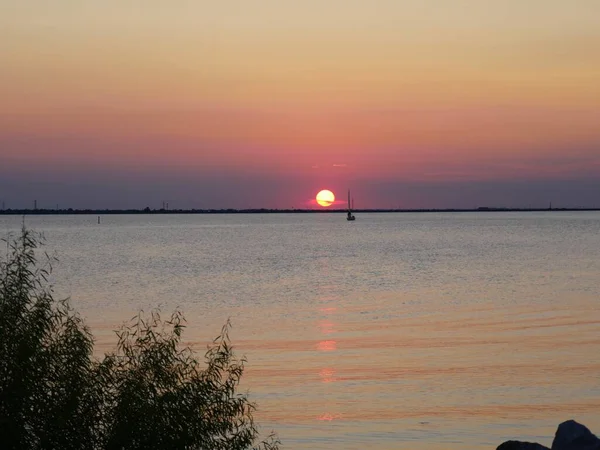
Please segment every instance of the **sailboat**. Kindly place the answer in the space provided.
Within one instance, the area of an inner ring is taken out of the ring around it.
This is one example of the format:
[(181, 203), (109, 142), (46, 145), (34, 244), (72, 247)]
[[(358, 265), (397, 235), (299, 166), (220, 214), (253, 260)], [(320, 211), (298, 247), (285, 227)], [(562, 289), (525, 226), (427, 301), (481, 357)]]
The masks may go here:
[(347, 217), (347, 221), (353, 221), (355, 220), (355, 216), (352, 213), (352, 207), (351, 203), (350, 190), (348, 190), (348, 206)]

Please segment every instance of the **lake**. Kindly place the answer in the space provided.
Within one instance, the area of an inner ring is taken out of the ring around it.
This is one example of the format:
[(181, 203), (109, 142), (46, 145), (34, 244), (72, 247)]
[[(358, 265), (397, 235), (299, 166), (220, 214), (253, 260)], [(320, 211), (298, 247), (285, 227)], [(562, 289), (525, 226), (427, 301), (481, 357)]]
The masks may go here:
[[(534, 440), (549, 446), (558, 423), (571, 417), (600, 433), (600, 212), (522, 212), (357, 214), (357, 221), (348, 223), (343, 214), (194, 215), (106, 215), (98, 225), (96, 216), (26, 216), (26, 226), (45, 233), (48, 251), (59, 256), (52, 279), (58, 296), (69, 296), (95, 333), (99, 354), (110, 349), (117, 339), (111, 331), (138, 312), (160, 306), (164, 314), (180, 306), (189, 322), (184, 337), (201, 353), (229, 317), (233, 325), (231, 336), (238, 353), (248, 358), (243, 384), (259, 407), (256, 417), (265, 434), (275, 429), (287, 449), (459, 449), (494, 448), (506, 439)], [(0, 235), (18, 229), (23, 218), (0, 215)]]

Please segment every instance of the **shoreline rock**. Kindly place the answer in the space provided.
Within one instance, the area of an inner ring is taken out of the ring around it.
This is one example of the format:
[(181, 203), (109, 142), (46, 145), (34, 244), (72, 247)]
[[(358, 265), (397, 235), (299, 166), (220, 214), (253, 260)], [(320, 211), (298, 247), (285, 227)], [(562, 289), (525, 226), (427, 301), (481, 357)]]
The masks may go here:
[(600, 450), (600, 439), (596, 436), (585, 426), (573, 420), (567, 420), (559, 425), (555, 434), (551, 449), (540, 444), (521, 441), (509, 440), (499, 445), (496, 450)]
[(498, 446), (496, 450), (551, 450), (541, 444), (528, 442), (518, 441), (514, 441), (510, 440), (512, 441), (507, 441)]

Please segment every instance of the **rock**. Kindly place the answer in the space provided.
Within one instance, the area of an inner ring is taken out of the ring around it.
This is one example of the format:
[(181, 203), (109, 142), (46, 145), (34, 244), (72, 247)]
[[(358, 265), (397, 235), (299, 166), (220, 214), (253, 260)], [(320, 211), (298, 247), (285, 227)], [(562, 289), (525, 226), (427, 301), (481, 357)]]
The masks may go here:
[(542, 445), (535, 443), (526, 442), (518, 441), (514, 441), (510, 440), (512, 441), (507, 441), (498, 446), (496, 450), (551, 450), (546, 447)]
[(573, 420), (569, 420), (560, 424), (555, 435), (551, 450), (600, 450), (600, 439), (593, 434), (591, 432), (587, 427)]

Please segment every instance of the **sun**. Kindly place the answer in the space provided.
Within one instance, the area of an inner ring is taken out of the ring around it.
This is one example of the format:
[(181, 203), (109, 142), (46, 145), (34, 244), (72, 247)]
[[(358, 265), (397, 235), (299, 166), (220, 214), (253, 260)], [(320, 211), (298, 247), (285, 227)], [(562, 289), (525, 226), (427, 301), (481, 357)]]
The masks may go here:
[(335, 200), (335, 196), (332, 191), (328, 190), (321, 190), (316, 196), (316, 200), (319, 205), (325, 207), (331, 206), (334, 202)]

